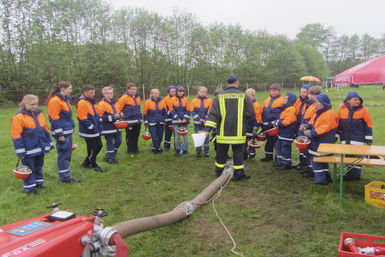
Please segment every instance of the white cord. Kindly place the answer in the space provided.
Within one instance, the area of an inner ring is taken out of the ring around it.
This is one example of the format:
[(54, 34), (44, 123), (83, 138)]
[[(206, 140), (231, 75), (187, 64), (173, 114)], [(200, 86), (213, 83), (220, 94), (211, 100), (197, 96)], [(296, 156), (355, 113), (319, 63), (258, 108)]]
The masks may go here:
[(222, 185), (220, 190), (219, 190), (216, 198), (212, 200), (212, 203), (214, 211), (217, 217), (224, 228), (229, 237), (233, 244), (233, 248), (231, 250), (232, 253), (239, 256), (244, 256), (244, 255), (235, 251), (236, 247), (236, 243), (231, 234), (225, 225), (222, 220), (219, 216), (215, 207), (215, 205), (214, 201), (218, 198), (219, 198), (220, 194), (221, 193), (223, 188), (222, 189)]

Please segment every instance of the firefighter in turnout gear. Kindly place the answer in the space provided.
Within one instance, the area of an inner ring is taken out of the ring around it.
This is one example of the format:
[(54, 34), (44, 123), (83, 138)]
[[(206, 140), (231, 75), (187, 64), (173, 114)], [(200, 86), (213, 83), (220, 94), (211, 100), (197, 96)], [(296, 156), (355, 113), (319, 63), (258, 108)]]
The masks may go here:
[(238, 89), (238, 79), (234, 76), (227, 77), (227, 88), (215, 98), (204, 128), (207, 137), (212, 129), (216, 127), (217, 131), (216, 142), (217, 140), (217, 152), (215, 166), (215, 171), (218, 177), (221, 175), (226, 163), (227, 153), (230, 145), (232, 146), (234, 165), (234, 180), (239, 180), (243, 178), (247, 179), (251, 176), (246, 175), (243, 163), (243, 152), (244, 144), (246, 141), (246, 134), (247, 120), (255, 117), (252, 100), (244, 93)]

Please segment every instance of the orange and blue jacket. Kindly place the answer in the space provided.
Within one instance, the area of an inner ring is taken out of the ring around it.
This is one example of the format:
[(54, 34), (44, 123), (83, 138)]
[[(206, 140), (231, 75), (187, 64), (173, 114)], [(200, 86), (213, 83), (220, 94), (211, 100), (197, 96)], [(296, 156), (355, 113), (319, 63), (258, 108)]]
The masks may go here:
[(172, 119), (170, 115), (171, 112), (170, 109), (172, 106), (172, 102), (171, 100), (173, 97), (169, 95), (167, 95), (167, 96), (163, 98), (163, 102), (165, 103), (167, 111), (167, 115), (166, 120), (165, 118), (166, 123), (171, 123)]
[(146, 100), (144, 106), (144, 116), (143, 114), (144, 120), (144, 124), (150, 126), (154, 126), (158, 124), (164, 124), (165, 120), (167, 116), (167, 110), (166, 103), (160, 97), (156, 100), (154, 100), (151, 96), (151, 99)]
[(258, 129), (261, 126), (262, 122), (262, 108), (255, 98), (253, 99), (252, 99), (255, 116), (247, 120), (246, 136), (250, 136), (249, 137), (253, 136), (253, 131)]
[(313, 101), (308, 99), (308, 97), (303, 98), (303, 97), (300, 96), (300, 100), (299, 98), (294, 105), (296, 111), (297, 119), (297, 123), (298, 125), (301, 124), (305, 114), (310, 105), (314, 102)]
[(98, 113), (102, 120), (102, 134), (106, 136), (107, 135), (115, 135), (119, 133), (121, 132), (119, 130), (115, 128), (114, 123), (117, 119), (116, 120), (115, 115), (117, 112), (117, 103), (116, 99), (107, 100), (105, 97), (97, 104), (96, 109)]
[(266, 129), (273, 127), (272, 122), (273, 121), (278, 120), (282, 111), (282, 107), (284, 102), (284, 99), (280, 94), (275, 97), (269, 96), (264, 102), (262, 108), (263, 108), (262, 113), (262, 124), (265, 128)]
[(316, 114), (315, 105), (314, 103), (313, 103), (309, 105), (305, 112), (301, 121), (301, 124), (308, 124), (311, 118)]
[(72, 109), (70, 103), (71, 98), (68, 96), (64, 97), (59, 91), (56, 95), (51, 98), (48, 102), (48, 110), (49, 120), (51, 124), (51, 133), (53, 137), (57, 138), (64, 135), (70, 135), (74, 132), (75, 124), (72, 117)]
[(82, 138), (91, 138), (100, 137), (102, 130), (101, 123), (101, 119), (96, 109), (95, 103), (95, 99), (86, 97), (82, 94), (78, 99), (76, 107), (77, 107), (77, 116), (79, 123), (79, 136)]
[(172, 118), (172, 122), (173, 124), (177, 124), (178, 119), (184, 120), (188, 121), (186, 123), (188, 124), (190, 120), (190, 110), (189, 103), (188, 99), (184, 96), (182, 97), (176, 96), (171, 98), (171, 104), (170, 109), (171, 113), (170, 114)]
[(337, 117), (338, 124), (337, 133), (340, 137), (341, 144), (347, 144), (362, 145), (365, 143), (372, 143), (373, 139), (372, 131), (372, 127), (373, 123), (368, 109), (367, 109), (361, 105), (355, 108), (350, 107), (348, 104), (346, 104), (338, 110)]
[(313, 155), (317, 156), (326, 155), (317, 152), (318, 147), (320, 143), (335, 143), (335, 136), (337, 125), (337, 121), (336, 116), (333, 110), (329, 107), (325, 107), (320, 110), (317, 110), (313, 116), (308, 123), (311, 127), (310, 131), (312, 135), (311, 142), (309, 146), (309, 153)]
[(132, 125), (137, 125), (142, 123), (142, 115), (140, 111), (141, 102), (141, 98), (137, 93), (133, 96), (132, 96), (126, 91), (118, 100), (118, 108), (120, 109), (116, 110), (120, 113), (121, 112), (125, 113), (123, 119), (127, 121), (129, 126)]
[(33, 112), (26, 110), (19, 110), (16, 115), (12, 118), (11, 123), (11, 135), (14, 145), (15, 150), (18, 157), (32, 157), (47, 153), (54, 148), (49, 133), (49, 129), (41, 110), (38, 109)]
[(279, 128), (279, 136), (278, 138), (282, 140), (293, 141), (294, 137), (297, 127), (297, 122), (296, 124), (297, 118), (296, 111), (294, 105), (296, 102), (296, 95), (293, 93), (289, 92), (288, 95), (288, 100), (286, 104), (284, 104), (283, 108), (284, 108), (280, 116), (280, 117), (276, 123)]
[(206, 96), (204, 97), (198, 96), (192, 100), (190, 108), (191, 114), (194, 120), (194, 124), (199, 125), (201, 125), (200, 119), (202, 119), (206, 120), (210, 111), (212, 104), (212, 99)]

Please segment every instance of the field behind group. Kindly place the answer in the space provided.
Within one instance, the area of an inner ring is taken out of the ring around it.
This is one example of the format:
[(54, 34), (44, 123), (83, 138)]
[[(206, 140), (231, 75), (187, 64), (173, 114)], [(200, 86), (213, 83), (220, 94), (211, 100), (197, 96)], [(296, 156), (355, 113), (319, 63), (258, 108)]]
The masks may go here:
[[(13, 176), (12, 171), (17, 161), (10, 135), (10, 120), (17, 110), (17, 106), (13, 108), (0, 108), (0, 161), (0, 225), (6, 224), (42, 215), (50, 211), (44, 207), (56, 202), (63, 202), (61, 208), (73, 211), (80, 215), (90, 215), (93, 208), (106, 208), (110, 215), (104, 218), (106, 226), (141, 217), (150, 216), (170, 211), (183, 201), (191, 200), (216, 178), (213, 171), (215, 154), (211, 145), (211, 157), (196, 159), (191, 135), (188, 156), (175, 157), (173, 151), (155, 155), (151, 154), (152, 143), (141, 138), (139, 144), (140, 154), (132, 157), (127, 154), (125, 144), (122, 145), (117, 155), (118, 165), (109, 165), (105, 160), (105, 147), (98, 156), (98, 163), (104, 168), (108, 168), (108, 173), (100, 173), (79, 167), (86, 155), (86, 146), (83, 139), (79, 139), (77, 126), (73, 141), (80, 146), (73, 152), (71, 172), (75, 178), (81, 179), (83, 183), (71, 185), (59, 183), (56, 165), (56, 149), (46, 155), (44, 169), (45, 189), (36, 196), (28, 196), (22, 193), (22, 182)], [(272, 168), (271, 163), (258, 162), (263, 155), (263, 149), (258, 149), (256, 162), (246, 162), (246, 170), (252, 179), (232, 182), (223, 190), (221, 197), (215, 203), (218, 212), (237, 243), (237, 250), (246, 256), (336, 256), (340, 234), (343, 231), (385, 236), (381, 221), (385, 218), (384, 210), (371, 206), (364, 201), (364, 186), (372, 181), (385, 181), (385, 169), (377, 167), (364, 167), (361, 181), (344, 183), (344, 199), (342, 207), (338, 202), (339, 195), (332, 185), (324, 186), (312, 185), (295, 170), (279, 171)], [(131, 248), (131, 256), (218, 256), (230, 256), (231, 243), (216, 217), (210, 205), (204, 205), (189, 218), (176, 224), (128, 237), (125, 241)], [(364, 104), (370, 111), (374, 124), (373, 129), (374, 145), (385, 145), (385, 131), (384, 100), (385, 92), (378, 86), (362, 86), (356, 90), (364, 100)], [(325, 93), (330, 96), (335, 112), (351, 88), (338, 91), (334, 90)], [(261, 105), (268, 94), (258, 91), (256, 98)], [(298, 159), (298, 152), (293, 145), (292, 157), (295, 164)], [(77, 124), (76, 109), (73, 105), (75, 123)], [(47, 119), (47, 108), (42, 106), (45, 115)], [(190, 124), (190, 135), (193, 130)]]

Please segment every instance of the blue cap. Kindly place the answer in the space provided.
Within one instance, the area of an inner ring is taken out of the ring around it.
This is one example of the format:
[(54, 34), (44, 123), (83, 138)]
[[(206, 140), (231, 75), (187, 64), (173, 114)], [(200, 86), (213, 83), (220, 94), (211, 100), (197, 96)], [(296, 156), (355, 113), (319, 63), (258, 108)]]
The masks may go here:
[(325, 107), (331, 108), (332, 106), (331, 102), (328, 96), (328, 95), (322, 93), (318, 95), (317, 94), (316, 99)]
[(236, 77), (232, 75), (231, 77), (230, 75), (227, 79), (227, 84), (233, 84), (238, 81), (237, 77)]
[(344, 101), (344, 102), (348, 100), (349, 99), (356, 97), (360, 99), (362, 105), (363, 101), (363, 100), (357, 92), (353, 91), (354, 92), (349, 92), (347, 96)]
[(286, 106), (293, 106), (295, 103), (297, 99), (296, 95), (294, 93), (290, 92), (288, 92), (287, 95), (288, 96), (288, 100)]
[(175, 89), (177, 88), (173, 85), (172, 85), (168, 87), (168, 93), (169, 93), (171, 89)]
[(308, 92), (309, 90), (311, 86), (312, 85), (307, 84), (303, 84), (302, 86), (301, 84), (301, 88), (305, 88)]

